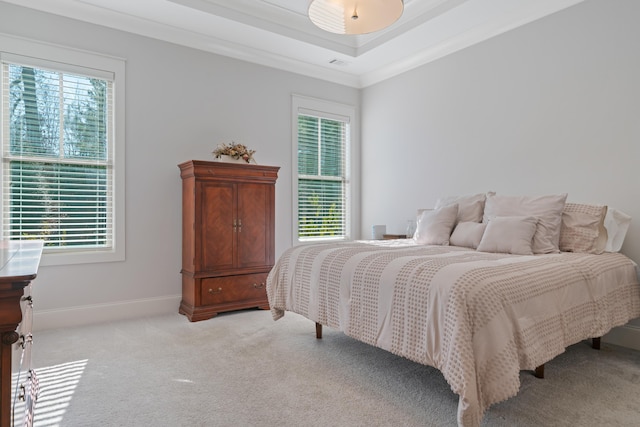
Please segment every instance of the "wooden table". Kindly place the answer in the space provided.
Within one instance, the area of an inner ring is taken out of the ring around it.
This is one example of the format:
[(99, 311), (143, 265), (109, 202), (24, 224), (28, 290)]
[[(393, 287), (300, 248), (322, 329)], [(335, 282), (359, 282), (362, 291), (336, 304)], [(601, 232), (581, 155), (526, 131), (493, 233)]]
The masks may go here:
[(7, 427), (11, 426), (12, 386), (12, 345), (18, 340), (19, 336), (16, 330), (22, 319), (21, 301), (24, 294), (24, 290), (36, 276), (39, 265), (43, 247), (43, 241), (37, 240), (24, 241), (8, 240), (0, 240), (0, 381), (0, 427)]
[(398, 239), (406, 239), (408, 235), (404, 234), (383, 234), (383, 240)]

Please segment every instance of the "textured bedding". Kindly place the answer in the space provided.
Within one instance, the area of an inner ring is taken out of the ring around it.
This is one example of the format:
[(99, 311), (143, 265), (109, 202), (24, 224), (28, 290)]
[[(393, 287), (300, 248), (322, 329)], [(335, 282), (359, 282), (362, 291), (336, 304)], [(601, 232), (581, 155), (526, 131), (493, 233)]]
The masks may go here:
[(566, 347), (584, 339), (601, 336), (614, 327), (640, 316), (640, 289), (635, 263), (620, 253), (606, 253), (599, 255), (568, 253), (524, 256), (480, 252), (460, 247), (416, 245), (412, 240), (389, 240), (322, 244), (292, 247), (280, 257), (267, 279), (267, 293), (274, 320), (280, 319), (289, 310), (316, 322), (342, 331), (348, 336), (440, 370), (455, 393), (459, 395), (458, 424), (462, 426), (479, 426), (487, 407), (517, 394), (520, 386), (519, 370), (536, 368), (563, 352)]

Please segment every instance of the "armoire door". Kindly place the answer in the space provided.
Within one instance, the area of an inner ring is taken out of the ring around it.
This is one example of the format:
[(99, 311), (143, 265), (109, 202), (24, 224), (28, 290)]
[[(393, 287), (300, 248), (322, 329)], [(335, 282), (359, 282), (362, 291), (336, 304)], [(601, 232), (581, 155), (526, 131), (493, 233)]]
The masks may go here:
[(201, 247), (201, 266), (199, 270), (209, 271), (216, 270), (216, 271), (234, 268), (236, 247), (235, 236), (237, 228), (233, 226), (237, 219), (235, 213), (235, 187), (234, 183), (216, 182), (200, 182), (201, 197), (198, 197), (201, 222), (194, 227), (197, 234), (200, 225), (200, 232), (198, 237)]
[(246, 268), (270, 266), (271, 252), (273, 236), (272, 226), (273, 220), (273, 186), (259, 183), (239, 183), (238, 187), (238, 216), (239, 226), (237, 234), (238, 243), (237, 262), (237, 268)]

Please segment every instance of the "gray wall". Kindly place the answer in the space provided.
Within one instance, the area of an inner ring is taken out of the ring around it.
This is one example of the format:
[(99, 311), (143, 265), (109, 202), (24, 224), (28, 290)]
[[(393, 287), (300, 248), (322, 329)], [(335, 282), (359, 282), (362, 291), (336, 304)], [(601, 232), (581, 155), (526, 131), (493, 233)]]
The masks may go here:
[(281, 166), (276, 189), (276, 253), (280, 253), (292, 244), (291, 167), (291, 94), (295, 93), (359, 106), (359, 90), (159, 41), (6, 4), (0, 2), (0, 32), (119, 57), (126, 59), (126, 262), (48, 267), (41, 267), (34, 288), (36, 328), (42, 328), (163, 312), (177, 312), (181, 289), (181, 184), (177, 164), (190, 159), (212, 159), (211, 151), (221, 142), (243, 142), (257, 151), (256, 158), (259, 164)]
[(533, 195), (568, 192), (570, 201), (608, 204), (635, 217), (624, 246), (624, 252), (640, 262), (640, 181), (638, 171), (640, 160), (640, 27), (637, 22), (640, 12), (640, 2), (633, 0), (594, 0), (585, 2), (364, 90), (362, 100), (362, 174), (362, 233), (368, 233), (372, 224), (386, 224), (390, 231), (404, 231), (406, 220), (414, 216), (417, 208), (432, 207), (438, 197), (494, 190), (502, 194)]
[(640, 177), (638, 171), (640, 160), (640, 27), (640, 3), (636, 0), (590, 0), (364, 90), (362, 97), (362, 233), (370, 233), (371, 224), (386, 224), (389, 232), (402, 232), (418, 208), (433, 207), (438, 197), (489, 191), (513, 195), (534, 195), (568, 193), (568, 201), (608, 204), (634, 217), (622, 251), (640, 263)]

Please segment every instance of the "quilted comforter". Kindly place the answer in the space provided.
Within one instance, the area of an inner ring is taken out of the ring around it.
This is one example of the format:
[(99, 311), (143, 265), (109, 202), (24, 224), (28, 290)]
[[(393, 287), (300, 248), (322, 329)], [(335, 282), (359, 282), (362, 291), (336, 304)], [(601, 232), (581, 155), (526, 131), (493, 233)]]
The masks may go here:
[(274, 320), (280, 319), (286, 311), (295, 312), (323, 325), (341, 330), (348, 336), (440, 370), (455, 393), (459, 395), (458, 424), (462, 426), (479, 426), (488, 406), (516, 395), (520, 386), (519, 371), (535, 368), (563, 352), (566, 347), (584, 339), (601, 336), (614, 327), (640, 316), (640, 288), (635, 262), (618, 252), (595, 255), (568, 253), (525, 256), (479, 252), (458, 247), (416, 245), (413, 241), (388, 240), (334, 243), (292, 247), (280, 257), (267, 279), (267, 293)]

